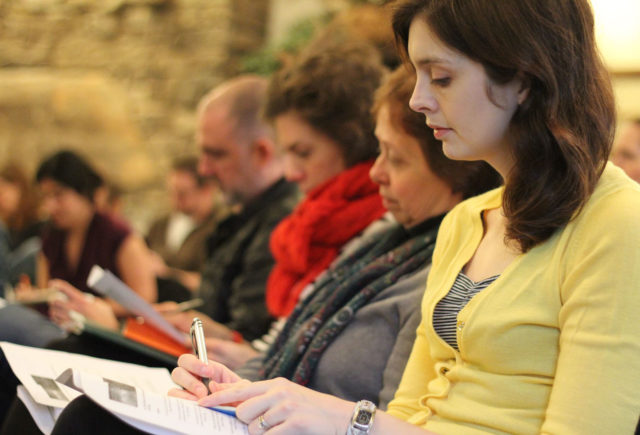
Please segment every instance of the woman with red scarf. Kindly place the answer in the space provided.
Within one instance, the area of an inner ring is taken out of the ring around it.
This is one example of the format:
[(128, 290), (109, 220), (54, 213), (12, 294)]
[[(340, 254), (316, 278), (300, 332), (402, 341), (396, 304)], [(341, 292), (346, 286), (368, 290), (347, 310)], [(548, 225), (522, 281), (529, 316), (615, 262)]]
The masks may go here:
[(273, 77), (267, 95), (265, 114), (275, 128), (277, 142), (284, 155), (285, 175), (288, 180), (297, 184), (305, 197), (292, 214), (278, 225), (272, 234), (270, 245), (276, 264), (269, 278), (266, 297), (269, 310), (274, 316), (285, 317), (293, 310), (303, 289), (331, 264), (345, 245), (385, 212), (376, 184), (368, 176), (377, 151), (373, 120), (369, 112), (374, 92), (379, 84), (382, 73), (379, 62), (372, 60), (364, 64), (361, 59), (366, 51), (362, 46), (343, 48), (344, 61), (335, 63), (335, 54), (324, 51), (304, 55), (297, 62)]

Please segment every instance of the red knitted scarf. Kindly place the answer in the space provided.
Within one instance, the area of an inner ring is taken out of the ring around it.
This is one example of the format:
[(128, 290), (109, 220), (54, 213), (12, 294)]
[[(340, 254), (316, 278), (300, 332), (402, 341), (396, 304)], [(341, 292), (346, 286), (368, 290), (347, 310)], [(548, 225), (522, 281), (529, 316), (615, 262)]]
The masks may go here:
[(371, 223), (385, 213), (377, 187), (369, 178), (369, 170), (374, 162), (366, 162), (351, 167), (310, 192), (294, 211), (275, 228), (270, 238), (270, 247), (276, 263), (268, 279), (266, 295), (267, 307), (273, 316), (286, 316), (293, 310), (304, 287), (315, 279), (317, 275), (328, 267), (338, 254), (341, 247)]

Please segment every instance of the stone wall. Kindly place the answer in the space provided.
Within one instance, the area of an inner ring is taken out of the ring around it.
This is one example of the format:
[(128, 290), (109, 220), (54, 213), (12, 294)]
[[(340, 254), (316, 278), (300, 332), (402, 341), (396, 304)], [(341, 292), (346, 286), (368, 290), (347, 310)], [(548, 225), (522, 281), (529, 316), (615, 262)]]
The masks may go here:
[(20, 160), (29, 171), (33, 171), (41, 159), (62, 146), (79, 150), (107, 176), (125, 190), (125, 211), (138, 228), (143, 229), (150, 218), (165, 206), (162, 193), (163, 175), (174, 156), (196, 152), (193, 142), (194, 109), (198, 100), (207, 90), (238, 71), (241, 57), (264, 44), (269, 0), (0, 0), (0, 166), (9, 160)]

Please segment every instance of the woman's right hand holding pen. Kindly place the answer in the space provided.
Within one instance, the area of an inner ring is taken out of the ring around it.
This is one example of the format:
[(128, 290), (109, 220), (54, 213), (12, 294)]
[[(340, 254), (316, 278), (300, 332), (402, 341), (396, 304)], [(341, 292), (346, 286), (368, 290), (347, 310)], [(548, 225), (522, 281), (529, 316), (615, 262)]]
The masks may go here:
[(248, 383), (249, 381), (243, 379), (231, 370), (222, 364), (216, 362), (210, 361), (206, 364), (202, 363), (197, 357), (191, 354), (182, 354), (178, 360), (178, 366), (172, 372), (171, 376), (173, 381), (183, 389), (173, 389), (168, 392), (170, 396), (178, 397), (191, 400), (198, 400), (210, 394), (201, 380), (203, 378), (210, 378), (209, 389), (213, 392), (223, 388), (222, 384), (229, 384), (241, 382)]

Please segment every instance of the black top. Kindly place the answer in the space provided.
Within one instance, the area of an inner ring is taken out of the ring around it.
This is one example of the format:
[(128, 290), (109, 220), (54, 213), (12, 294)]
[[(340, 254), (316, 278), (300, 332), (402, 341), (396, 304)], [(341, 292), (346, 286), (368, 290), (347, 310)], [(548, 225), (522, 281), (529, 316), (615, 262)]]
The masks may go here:
[(296, 186), (281, 179), (244, 207), (240, 213), (231, 215), (220, 223), (208, 242), (209, 256), (202, 271), (202, 280), (199, 292), (205, 303), (201, 310), (215, 320), (241, 333), (245, 339), (252, 340), (266, 333), (272, 318), (267, 311), (265, 299), (266, 283), (274, 262), (269, 246), (271, 232), (280, 221), (292, 211), (298, 201), (299, 196)]

